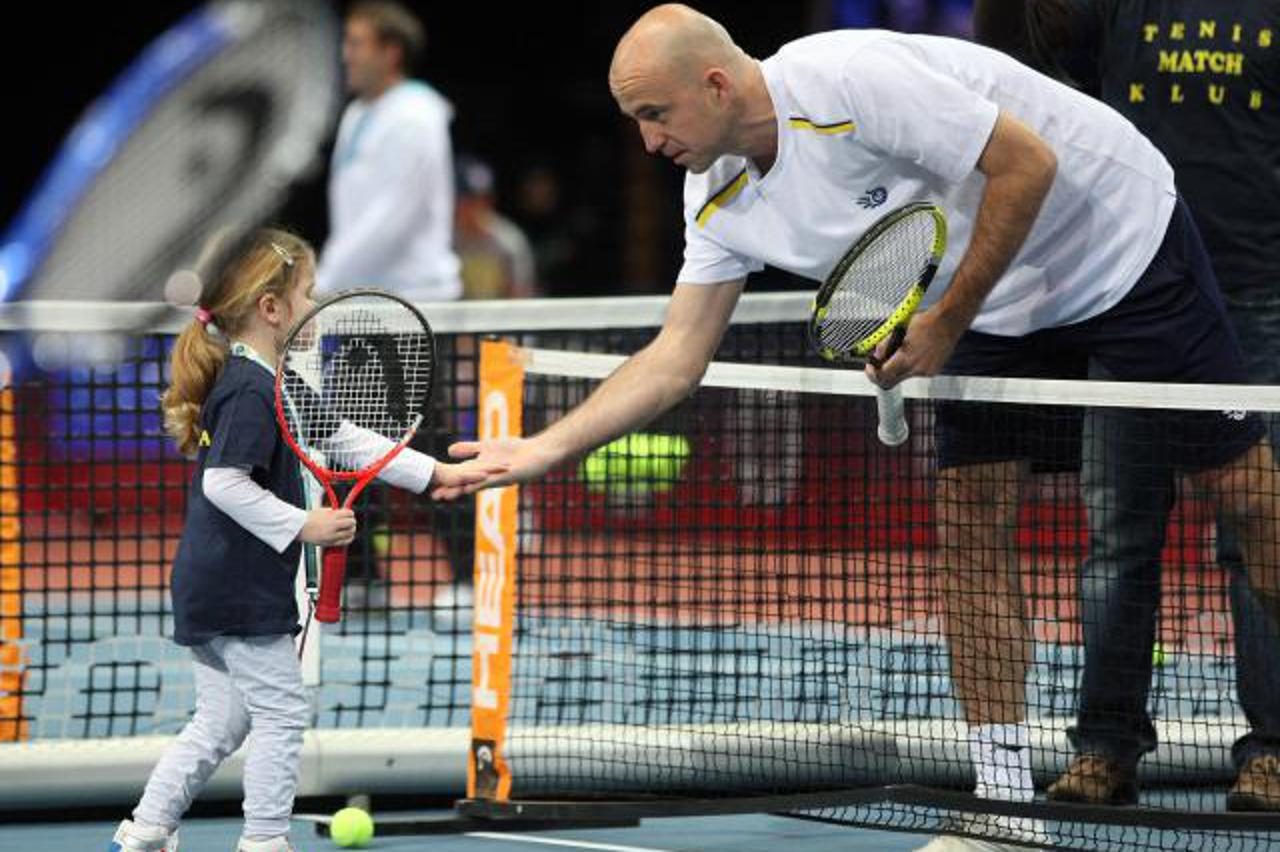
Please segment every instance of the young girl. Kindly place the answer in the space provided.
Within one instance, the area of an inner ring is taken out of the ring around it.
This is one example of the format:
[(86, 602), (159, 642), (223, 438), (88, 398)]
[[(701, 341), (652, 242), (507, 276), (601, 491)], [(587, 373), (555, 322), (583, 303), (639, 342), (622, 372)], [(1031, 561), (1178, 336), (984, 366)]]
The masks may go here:
[[(184, 530), (171, 575), (176, 642), (191, 648), (195, 667), (196, 711), (153, 771), (132, 819), (121, 822), (110, 847), (111, 852), (176, 852), (178, 822), (215, 770), (254, 731), (244, 767), (244, 829), (237, 852), (293, 852), (287, 836), (298, 776), (303, 733), (311, 714), (293, 639), (299, 628), (294, 583), (302, 543), (339, 547), (352, 541), (357, 525), (351, 510), (320, 508), (305, 512), (299, 463), (279, 434), (274, 413), (274, 371), (289, 329), (311, 306), (315, 262), (312, 250), (300, 239), (283, 231), (263, 229), (221, 242), (206, 266), (196, 318), (177, 339), (171, 357), (172, 381), (162, 399), (166, 428), (183, 454), (196, 457)], [(387, 469), (387, 480), (416, 489), (466, 487), (485, 475), (471, 463), (451, 466), (406, 448)]]

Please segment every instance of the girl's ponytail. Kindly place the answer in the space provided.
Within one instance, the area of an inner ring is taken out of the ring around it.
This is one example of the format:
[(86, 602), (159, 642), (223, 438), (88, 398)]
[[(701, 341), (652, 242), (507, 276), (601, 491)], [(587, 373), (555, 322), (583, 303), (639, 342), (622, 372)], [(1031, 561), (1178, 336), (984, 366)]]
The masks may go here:
[(180, 333), (171, 352), (171, 383), (161, 398), (165, 430), (175, 441), (183, 456), (192, 457), (198, 450), (201, 430), (200, 419), (201, 410), (228, 356), (228, 347), (209, 327), (206, 314), (194, 320)]

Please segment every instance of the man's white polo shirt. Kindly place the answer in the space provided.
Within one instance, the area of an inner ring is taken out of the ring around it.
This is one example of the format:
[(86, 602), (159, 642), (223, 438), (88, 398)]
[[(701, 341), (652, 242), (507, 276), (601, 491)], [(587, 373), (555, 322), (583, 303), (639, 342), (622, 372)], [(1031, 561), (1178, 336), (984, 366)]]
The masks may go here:
[(779, 124), (777, 161), (763, 177), (744, 157), (723, 156), (703, 175), (688, 174), (685, 186), (686, 257), (678, 282), (706, 284), (740, 279), (767, 264), (821, 281), (852, 242), (886, 212), (914, 200), (934, 200), (948, 214), (948, 252), (925, 304), (938, 300), (968, 246), (986, 178), (975, 169), (1000, 109), (1029, 126), (1051, 146), (1059, 160), (1056, 180), (1024, 245), (986, 301), (972, 328), (991, 334), (1014, 335), (1084, 320), (1113, 306), (1135, 283), (1160, 246), (1176, 200), (1172, 168), (1154, 146), (1116, 111), (993, 50), (959, 40), (870, 30), (823, 33), (790, 43), (761, 64)]

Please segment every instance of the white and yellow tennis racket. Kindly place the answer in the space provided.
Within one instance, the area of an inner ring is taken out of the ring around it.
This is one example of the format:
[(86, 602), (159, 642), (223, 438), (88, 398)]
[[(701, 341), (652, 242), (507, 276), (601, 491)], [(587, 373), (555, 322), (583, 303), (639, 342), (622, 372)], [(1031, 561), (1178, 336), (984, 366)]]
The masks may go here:
[[(886, 214), (867, 230), (839, 260), (815, 297), (809, 332), (813, 347), (827, 360), (856, 365), (879, 364), (896, 350), (905, 335), (907, 325), (918, 308), (946, 250), (946, 216), (936, 204), (915, 201)], [(888, 446), (901, 445), (909, 436), (900, 386), (878, 391), (879, 439)], [(875, 358), (875, 349), (886, 340), (889, 345), (883, 360)]]

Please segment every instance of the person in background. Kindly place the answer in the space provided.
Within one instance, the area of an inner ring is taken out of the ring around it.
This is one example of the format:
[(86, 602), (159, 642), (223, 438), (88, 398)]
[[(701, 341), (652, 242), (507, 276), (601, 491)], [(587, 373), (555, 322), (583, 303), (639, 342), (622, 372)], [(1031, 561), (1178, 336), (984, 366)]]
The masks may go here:
[[(1280, 46), (1271, 43), (1280, 30), (1280, 3), (1248, 0), (1228, 5), (1202, 0), (979, 0), (974, 13), (976, 38), (1095, 95), (1133, 122), (1166, 156), (1203, 235), (1232, 325), (1241, 344), (1250, 383), (1280, 385), (1280, 103), (1264, 93), (1280, 90)], [(1157, 746), (1156, 730), (1147, 708), (1161, 592), (1161, 558), (1169, 515), (1177, 497), (1177, 460), (1166, 453), (1150, 415), (1130, 410), (1091, 410), (1086, 417), (1082, 481), (1090, 526), (1090, 550), (1081, 570), (1080, 592), (1086, 657), (1077, 722), (1068, 732), (1077, 754), (1065, 773), (1047, 789), (1050, 800), (1122, 805), (1138, 801), (1137, 763)], [(1229, 576), (1239, 699), (1250, 728), (1232, 747), (1238, 776), (1225, 801), (1231, 811), (1280, 811), (1280, 635), (1249, 585), (1236, 528), (1218, 523), (1218, 560)], [(1272, 444), (1280, 436), (1271, 422)]]
[[(543, 295), (538, 282), (537, 263), (529, 240), (521, 228), (497, 210), (495, 204), (495, 176), (492, 168), (478, 157), (464, 154), (457, 158), (455, 167), (457, 200), (455, 223), (455, 247), (462, 264), (464, 299), (513, 299), (534, 298)], [(478, 357), (477, 336), (460, 335), (456, 340), (455, 357), (458, 419), (453, 424), (453, 434), (474, 438), (476, 434), (475, 401)], [(469, 600), (469, 586), (455, 582), (453, 593), (463, 601)], [(445, 597), (438, 599), (437, 609), (446, 610), (452, 602), (445, 592)], [(444, 453), (448, 447), (437, 446)], [(530, 511), (522, 504), (522, 512)]]
[(377, 286), (416, 302), (454, 300), (462, 294), (458, 260), (452, 249), (454, 202), (453, 166), (449, 126), (454, 112), (449, 102), (427, 83), (407, 77), (424, 50), (425, 36), (421, 23), (405, 8), (388, 0), (362, 0), (351, 7), (346, 20), (342, 51), (348, 86), (354, 97), (342, 116), (332, 158), (329, 184), (330, 234), (319, 259), (316, 290), (320, 296), (354, 286)]
[[(489, 299), (532, 298), (541, 295), (537, 280), (536, 260), (529, 240), (517, 225), (496, 210), (494, 194), (494, 173), (488, 164), (474, 156), (464, 155), (458, 158), (456, 165), (457, 208), (455, 222), (455, 248), (462, 263), (464, 299)], [(475, 436), (474, 407), (476, 347), (474, 337), (460, 336), (457, 340), (457, 366), (458, 412), (462, 415), (453, 430), (455, 434)]]
[(460, 259), (464, 299), (532, 298), (540, 295), (536, 279), (536, 266), (530, 242), (521, 229), (496, 209), (494, 194), (494, 172), (488, 164), (475, 157), (464, 155), (458, 158), (455, 171), (457, 196), (455, 220), (454, 247)]
[[(414, 302), (450, 301), (461, 297), (460, 263), (452, 248), (454, 212), (454, 175), (449, 126), (454, 112), (447, 99), (424, 82), (409, 78), (424, 52), (425, 34), (421, 22), (405, 7), (389, 0), (362, 0), (351, 7), (346, 16), (342, 52), (348, 86), (354, 97), (342, 116), (332, 157), (329, 183), (330, 235), (318, 262), (317, 293), (321, 296), (356, 287), (382, 288)], [(350, 550), (346, 592), (347, 606), (354, 610), (381, 610), (389, 604), (389, 590), (383, 566), (390, 545), (388, 496), (383, 489), (370, 489), (360, 508), (360, 531)], [(469, 601), (474, 518), (471, 500), (431, 509), (435, 530), (445, 538), (453, 583), (437, 594), (438, 604), (451, 606)], [(427, 452), (443, 441), (452, 399), (446, 392), (440, 395), (430, 425), (415, 438), (413, 446)], [(447, 340), (440, 340), (440, 363), (451, 363)]]

